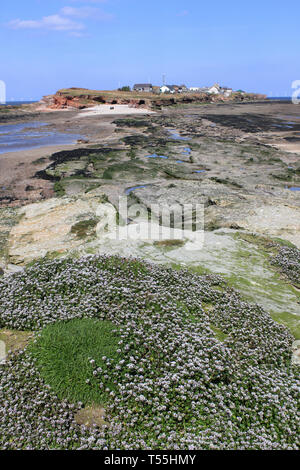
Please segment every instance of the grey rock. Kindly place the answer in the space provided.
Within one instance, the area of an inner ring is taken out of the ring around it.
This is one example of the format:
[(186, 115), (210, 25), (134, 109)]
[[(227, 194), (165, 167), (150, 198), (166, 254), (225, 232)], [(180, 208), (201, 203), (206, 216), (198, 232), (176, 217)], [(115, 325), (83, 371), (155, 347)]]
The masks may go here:
[(292, 348), (292, 357), (291, 361), (293, 365), (300, 365), (300, 340), (297, 340), (293, 343)]

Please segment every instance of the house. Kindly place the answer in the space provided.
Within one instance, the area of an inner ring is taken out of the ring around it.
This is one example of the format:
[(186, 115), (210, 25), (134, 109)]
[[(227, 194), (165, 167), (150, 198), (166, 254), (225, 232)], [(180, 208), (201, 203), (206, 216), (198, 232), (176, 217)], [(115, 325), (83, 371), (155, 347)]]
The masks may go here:
[(217, 84), (213, 85), (213, 86), (209, 88), (208, 93), (213, 94), (220, 94), (221, 90), (221, 88), (219, 84)]
[(185, 93), (189, 90), (188, 89), (184, 84), (182, 85), (175, 85), (173, 86), (175, 89), (177, 93)]
[(206, 87), (192, 87), (188, 90), (191, 92), (198, 93), (209, 93), (210, 88)]
[(226, 97), (230, 97), (232, 95), (233, 91), (233, 89), (231, 88), (226, 87), (222, 87), (221, 90), (220, 90), (222, 94)]
[(216, 95), (222, 94), (226, 97), (230, 97), (233, 92), (232, 88), (222, 87), (217, 83), (212, 86), (208, 87), (193, 87), (189, 88), (190, 93), (191, 92), (198, 93), (202, 93)]
[(172, 85), (164, 85), (160, 87), (160, 92), (163, 93), (168, 93), (172, 94), (176, 93), (176, 90), (174, 86)]
[(153, 86), (152, 93), (156, 94), (160, 94), (160, 87), (158, 86)]
[(179, 86), (179, 93), (184, 93), (188, 92), (188, 88), (183, 84)]
[(150, 92), (150, 94), (153, 90), (153, 88), (152, 84), (135, 84), (133, 88), (134, 91), (143, 92)]

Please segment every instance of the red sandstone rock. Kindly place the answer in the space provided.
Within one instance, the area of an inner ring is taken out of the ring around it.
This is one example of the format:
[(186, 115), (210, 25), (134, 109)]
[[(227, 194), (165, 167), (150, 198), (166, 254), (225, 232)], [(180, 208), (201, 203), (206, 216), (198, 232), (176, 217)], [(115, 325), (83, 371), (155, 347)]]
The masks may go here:
[[(263, 95), (253, 94), (247, 94), (243, 95), (234, 93), (231, 97), (226, 97), (222, 95), (211, 95), (200, 93), (195, 94), (193, 93), (182, 94), (166, 98), (158, 96), (154, 98), (152, 96), (148, 99), (143, 96), (142, 99), (126, 97), (121, 94), (113, 96), (94, 94), (82, 94), (77, 96), (67, 95), (61, 92), (58, 92), (54, 95), (46, 96), (40, 101), (50, 109), (66, 109), (68, 108), (83, 109), (94, 106), (100, 103), (113, 105), (120, 104), (125, 104), (135, 108), (144, 108), (148, 109), (152, 107), (159, 108), (175, 104), (177, 102), (183, 103), (204, 102), (244, 101), (255, 100), (261, 100), (267, 98)], [(79, 90), (79, 88), (72, 88), (69, 90)]]

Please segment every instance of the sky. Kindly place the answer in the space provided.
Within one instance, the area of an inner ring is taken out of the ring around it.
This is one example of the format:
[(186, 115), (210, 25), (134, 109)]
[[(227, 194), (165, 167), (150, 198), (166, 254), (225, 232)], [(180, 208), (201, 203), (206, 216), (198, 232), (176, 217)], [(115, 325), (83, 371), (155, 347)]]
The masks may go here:
[(206, 86), (216, 83), (236, 89), (264, 93), (270, 96), (292, 96), (291, 83), (300, 79), (300, 1), (253, 0), (249, 2), (240, 1), (165, 0), (1, 0), (0, 15), (0, 79), (6, 83), (7, 100), (36, 100), (59, 89), (73, 86), (94, 89), (112, 89), (136, 83), (151, 83), (161, 86), (163, 73), (168, 84), (185, 84), (189, 86)]

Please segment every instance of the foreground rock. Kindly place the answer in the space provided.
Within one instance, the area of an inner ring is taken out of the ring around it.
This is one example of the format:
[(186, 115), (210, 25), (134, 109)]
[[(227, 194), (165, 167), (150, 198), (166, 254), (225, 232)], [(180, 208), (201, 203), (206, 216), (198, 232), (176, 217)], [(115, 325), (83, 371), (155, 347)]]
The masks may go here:
[[(300, 245), (300, 201), (297, 189), (300, 185), (299, 155), (276, 149), (277, 142), (299, 132), (300, 126), (293, 106), (282, 104), (256, 104), (178, 108), (151, 116), (120, 118), (110, 123), (115, 131), (113, 135), (105, 134), (105, 141), (67, 151), (54, 152), (41, 169), (37, 168), (35, 179), (53, 186), (57, 197), (21, 208), (4, 210), (0, 226), (0, 264), (7, 272), (41, 257), (78, 256), (94, 253), (111, 253), (133, 256), (178, 266), (183, 265), (195, 270), (221, 274), (247, 298), (264, 306), (275, 319), (289, 326), (295, 337), (299, 337), (299, 284), (297, 274), (299, 270), (298, 253)], [(173, 222), (176, 236), (172, 238), (164, 228), (161, 240), (150, 240), (139, 235), (137, 229), (143, 230), (149, 215), (158, 217), (156, 204), (162, 207), (176, 205), (180, 213), (185, 204), (204, 205), (204, 220), (201, 227), (205, 229), (204, 246), (201, 237), (196, 241), (192, 234), (182, 234), (180, 223)], [(119, 230), (130, 237), (117, 238), (113, 229), (105, 226), (106, 202), (118, 208), (119, 196), (127, 196), (130, 213)], [(146, 215), (138, 221), (136, 207)], [(280, 247), (290, 243), (291, 250), (280, 251)], [(85, 120), (75, 118), (79, 126)], [(279, 247), (270, 249), (275, 242)]]
[[(94, 357), (86, 357), (85, 342), (73, 354), (82, 354), (86, 360), (82, 380), (104, 399), (108, 426), (101, 426), (102, 409), (94, 414), (89, 403), (71, 403), (64, 394), (59, 396), (43, 379), (37, 352), (29, 348), (12, 356), (0, 369), (0, 446), (1, 450), (32, 449), (144, 449), (161, 448), (169, 450), (228, 449), (299, 449), (298, 427), (299, 371), (291, 362), (292, 335), (284, 326), (274, 322), (266, 311), (256, 305), (248, 303), (234, 290), (228, 287), (219, 276), (194, 274), (186, 270), (179, 271), (132, 259), (104, 256), (91, 256), (80, 259), (56, 260), (35, 263), (22, 272), (0, 280), (0, 327), (49, 331), (54, 326), (63, 330), (66, 321), (76, 320), (77, 326), (89, 319), (92, 339), (93, 326), (108, 321), (117, 337), (115, 355), (110, 351), (95, 350)], [(55, 353), (47, 364), (47, 373), (52, 374), (57, 366)], [(60, 351), (61, 344), (55, 336), (53, 352)], [(75, 368), (71, 359), (63, 366), (71, 371)], [(81, 387), (76, 382), (69, 387)]]

